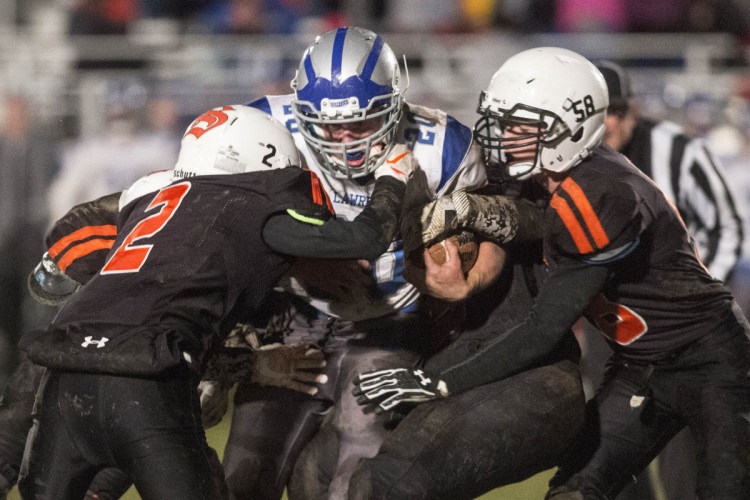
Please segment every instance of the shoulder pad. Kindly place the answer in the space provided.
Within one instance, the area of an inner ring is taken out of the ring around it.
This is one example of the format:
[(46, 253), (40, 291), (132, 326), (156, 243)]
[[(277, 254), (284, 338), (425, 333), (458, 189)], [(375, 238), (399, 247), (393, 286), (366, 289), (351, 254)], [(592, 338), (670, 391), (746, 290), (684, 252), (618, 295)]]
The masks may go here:
[(603, 261), (616, 259), (630, 252), (640, 233), (641, 219), (638, 209), (639, 201), (635, 193), (626, 186), (604, 189), (593, 183), (578, 182), (569, 176), (560, 186), (550, 199), (551, 233), (548, 241), (554, 242), (562, 254), (573, 256), (584, 256), (589, 259), (598, 260), (596, 256), (607, 256)]

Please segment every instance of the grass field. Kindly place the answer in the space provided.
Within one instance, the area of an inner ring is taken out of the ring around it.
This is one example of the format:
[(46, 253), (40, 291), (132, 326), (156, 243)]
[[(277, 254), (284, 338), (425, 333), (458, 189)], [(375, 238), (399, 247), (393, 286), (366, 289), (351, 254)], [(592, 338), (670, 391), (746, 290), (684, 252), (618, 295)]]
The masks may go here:
[[(499, 488), (479, 497), (482, 500), (541, 500), (546, 492), (546, 484), (554, 471), (548, 471), (539, 474), (522, 482)], [(206, 431), (208, 443), (222, 456), (230, 422), (231, 407), (220, 424)], [(122, 498), (125, 500), (139, 500), (140, 497), (133, 487)], [(8, 500), (20, 500), (21, 498), (15, 487), (8, 496)]]

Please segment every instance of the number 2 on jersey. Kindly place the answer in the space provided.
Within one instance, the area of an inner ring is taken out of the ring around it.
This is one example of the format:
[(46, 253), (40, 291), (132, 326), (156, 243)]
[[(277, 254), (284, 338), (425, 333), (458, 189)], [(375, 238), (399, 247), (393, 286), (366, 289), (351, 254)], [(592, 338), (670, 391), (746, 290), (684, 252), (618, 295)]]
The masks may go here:
[(191, 187), (190, 182), (183, 182), (160, 189), (145, 211), (160, 207), (159, 211), (147, 217), (138, 223), (135, 227), (126, 237), (102, 269), (100, 274), (130, 273), (139, 271), (147, 259), (153, 246), (152, 244), (135, 245), (136, 241), (153, 236), (163, 229), (166, 224), (172, 217)]

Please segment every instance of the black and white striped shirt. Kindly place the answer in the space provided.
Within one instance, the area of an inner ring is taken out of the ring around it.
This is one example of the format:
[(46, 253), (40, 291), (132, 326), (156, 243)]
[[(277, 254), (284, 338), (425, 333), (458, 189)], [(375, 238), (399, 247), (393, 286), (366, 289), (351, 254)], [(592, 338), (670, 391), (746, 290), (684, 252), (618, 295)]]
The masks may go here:
[(679, 125), (668, 121), (655, 121), (639, 119), (631, 140), (622, 151), (635, 165), (656, 182), (669, 199), (674, 201), (688, 228), (695, 238), (700, 255), (705, 265), (716, 278), (725, 281), (729, 278), (741, 255), (743, 236), (743, 222), (724, 171), (702, 140), (688, 137)]

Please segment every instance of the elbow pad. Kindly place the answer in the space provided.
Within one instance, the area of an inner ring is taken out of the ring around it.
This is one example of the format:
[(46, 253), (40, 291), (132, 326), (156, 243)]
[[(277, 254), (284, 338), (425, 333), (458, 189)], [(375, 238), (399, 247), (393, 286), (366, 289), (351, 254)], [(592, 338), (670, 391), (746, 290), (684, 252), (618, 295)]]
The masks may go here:
[(33, 298), (40, 303), (47, 305), (57, 306), (62, 304), (74, 293), (78, 290), (81, 284), (74, 280), (61, 271), (45, 251), (43, 258), (30, 274), (27, 280), (28, 289)]

